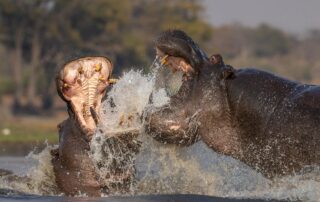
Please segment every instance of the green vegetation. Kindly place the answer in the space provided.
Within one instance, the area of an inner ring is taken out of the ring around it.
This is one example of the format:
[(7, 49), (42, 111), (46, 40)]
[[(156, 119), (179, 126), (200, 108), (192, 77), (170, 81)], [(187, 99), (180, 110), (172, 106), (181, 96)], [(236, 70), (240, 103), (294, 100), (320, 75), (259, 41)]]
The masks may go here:
[[(146, 69), (153, 59), (154, 51), (152, 45), (154, 37), (160, 32), (169, 28), (179, 28), (187, 31), (201, 43), (209, 42), (212, 27), (201, 18), (200, 14), (203, 10), (198, 0), (165, 0), (160, 2), (151, 0), (67, 0), (23, 0), (19, 1), (11, 0), (1, 0), (0, 5), (0, 44), (4, 49), (0, 56), (7, 61), (0, 65), (0, 73), (8, 73), (13, 79), (14, 90), (11, 95), (14, 96), (15, 112), (23, 111), (32, 112), (52, 108), (52, 101), (56, 95), (53, 74), (67, 61), (84, 55), (103, 55), (109, 57), (115, 65), (114, 74), (119, 75), (126, 68), (138, 67)], [(37, 106), (37, 98), (43, 95), (42, 106)], [(11, 90), (9, 89), (1, 89), (2, 94)]]
[[(48, 141), (48, 143), (56, 143), (58, 140), (58, 131), (56, 126), (59, 120), (49, 119), (29, 118), (25, 117), (11, 120), (7, 120), (3, 122), (1, 122), (0, 127), (0, 143), (12, 143), (10, 142), (23, 143), (38, 144), (43, 142)], [(5, 130), (10, 130), (9, 134), (5, 135)]]

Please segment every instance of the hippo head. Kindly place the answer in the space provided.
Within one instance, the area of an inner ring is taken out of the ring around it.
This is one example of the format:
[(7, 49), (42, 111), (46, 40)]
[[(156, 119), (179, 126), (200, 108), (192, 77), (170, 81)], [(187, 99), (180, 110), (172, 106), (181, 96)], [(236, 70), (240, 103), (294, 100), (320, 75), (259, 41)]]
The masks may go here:
[(110, 83), (109, 78), (111, 74), (113, 66), (110, 60), (104, 57), (85, 57), (67, 63), (60, 71), (56, 79), (57, 91), (61, 98), (66, 102), (67, 102), (70, 118), (74, 120), (78, 125), (87, 138), (91, 139), (91, 137), (94, 133), (99, 120), (99, 114), (102, 97), (104, 96), (106, 89)]
[(185, 80), (189, 80), (200, 74), (200, 73), (206, 77), (210, 77), (218, 83), (222, 80), (227, 78), (233, 75), (234, 70), (230, 65), (225, 65), (220, 54), (215, 54), (208, 58), (204, 51), (200, 49), (198, 45), (184, 32), (180, 30), (169, 30), (160, 34), (155, 41), (156, 57), (157, 62), (171, 70), (172, 70), (170, 74), (177, 72), (182, 72), (184, 76)]
[[(169, 104), (161, 107), (156, 110), (146, 113), (145, 126), (145, 131), (157, 140), (167, 144), (188, 145), (192, 144), (200, 138), (207, 138), (209, 147), (216, 147), (216, 151), (221, 151), (226, 144), (221, 143), (225, 134), (231, 133), (230, 131), (220, 130), (223, 132), (211, 132), (210, 125), (224, 125), (219, 121), (224, 119), (231, 120), (229, 114), (230, 111), (227, 91), (228, 79), (234, 76), (232, 67), (224, 64), (221, 55), (214, 55), (209, 58), (206, 55), (196, 44), (193, 40), (182, 31), (176, 30), (169, 30), (160, 34), (155, 43), (156, 53), (156, 61), (161, 64), (155, 73), (163, 72), (165, 68), (169, 75), (173, 75), (179, 72), (183, 74), (181, 85), (175, 94), (169, 94), (170, 98)], [(164, 83), (169, 83), (162, 78), (159, 78), (159, 74), (155, 77)]]
[[(170, 30), (162, 32), (155, 40), (156, 57), (156, 61), (162, 65), (166, 67), (162, 69), (165, 73), (157, 75), (157, 79), (164, 83), (160, 86), (163, 87), (167, 90), (175, 92), (173, 93), (168, 93), (170, 97), (176, 93), (178, 93), (182, 88), (185, 95), (191, 88), (193, 78), (201, 72), (202, 67), (209, 63), (209, 60), (205, 53), (199, 47), (186, 33), (180, 30)], [(174, 90), (171, 90), (172, 86), (168, 86), (172, 84), (173, 82), (175, 85)], [(177, 82), (178, 79), (182, 82)], [(162, 76), (165, 74), (167, 76)], [(180, 74), (181, 76), (176, 76)], [(175, 80), (174, 82), (171, 80)]]

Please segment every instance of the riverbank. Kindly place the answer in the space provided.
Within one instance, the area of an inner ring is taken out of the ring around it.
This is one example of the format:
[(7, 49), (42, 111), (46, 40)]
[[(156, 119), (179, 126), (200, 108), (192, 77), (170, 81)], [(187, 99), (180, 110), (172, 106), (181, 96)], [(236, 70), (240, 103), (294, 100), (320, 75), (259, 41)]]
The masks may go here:
[(42, 149), (48, 144), (56, 144), (58, 141), (58, 133), (57, 124), (64, 120), (67, 116), (63, 113), (53, 116), (22, 116), (4, 119), (0, 121), (0, 156), (23, 156), (34, 150), (37, 151)]

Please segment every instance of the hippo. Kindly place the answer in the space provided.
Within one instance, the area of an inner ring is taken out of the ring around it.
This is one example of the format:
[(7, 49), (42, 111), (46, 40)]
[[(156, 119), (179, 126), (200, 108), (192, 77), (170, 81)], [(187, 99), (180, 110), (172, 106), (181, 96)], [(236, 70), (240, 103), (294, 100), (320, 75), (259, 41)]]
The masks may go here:
[[(52, 157), (52, 162), (57, 185), (61, 192), (69, 196), (84, 194), (88, 196), (101, 196), (101, 194), (125, 193), (129, 192), (131, 183), (134, 178), (134, 170), (131, 165), (131, 156), (137, 152), (137, 148), (133, 141), (137, 133), (124, 132), (123, 134), (117, 134), (109, 137), (103, 144), (104, 147), (115, 146), (112, 144), (118, 144), (117, 148), (122, 149), (131, 150), (121, 157), (121, 152), (115, 155), (121, 160), (110, 159), (112, 155), (106, 155), (106, 160), (110, 160), (108, 179), (104, 176), (100, 176), (98, 171), (100, 162), (95, 163), (90, 155), (90, 144), (100, 121), (99, 117), (101, 105), (101, 101), (105, 94), (106, 90), (115, 80), (110, 78), (113, 67), (111, 61), (104, 57), (84, 57), (67, 63), (60, 71), (56, 79), (57, 91), (61, 98), (66, 102), (69, 116), (68, 119), (58, 125), (59, 131), (59, 148), (51, 151)], [(125, 168), (123, 170), (120, 165)], [(128, 166), (122, 166), (128, 164)]]
[(286, 175), (291, 175), (308, 170), (320, 164), (320, 86), (304, 84), (286, 79), (268, 72), (252, 68), (236, 69), (224, 63), (222, 56), (218, 54), (208, 57), (186, 33), (180, 30), (169, 30), (160, 34), (155, 40), (156, 58), (163, 68), (170, 69), (172, 74), (179, 72), (183, 74), (180, 89), (172, 95), (169, 104), (150, 111), (145, 111), (145, 132), (156, 140), (166, 144), (174, 144), (182, 146), (187, 146), (201, 140), (215, 152), (232, 157), (246, 164), (268, 178), (272, 179)]

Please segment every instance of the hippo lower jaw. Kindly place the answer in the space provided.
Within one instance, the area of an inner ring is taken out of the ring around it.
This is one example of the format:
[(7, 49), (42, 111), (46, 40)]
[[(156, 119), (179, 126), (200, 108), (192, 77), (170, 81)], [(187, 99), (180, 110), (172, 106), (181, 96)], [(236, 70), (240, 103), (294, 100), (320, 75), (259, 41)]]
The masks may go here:
[(57, 89), (60, 97), (68, 103), (69, 109), (79, 125), (82, 131), (86, 134), (88, 139), (90, 140), (95, 131), (97, 125), (99, 121), (99, 116), (101, 101), (106, 89), (110, 82), (109, 77), (111, 75), (112, 67), (112, 63), (107, 58), (101, 57), (85, 57), (71, 62), (65, 65), (64, 67), (60, 72), (57, 78)]

